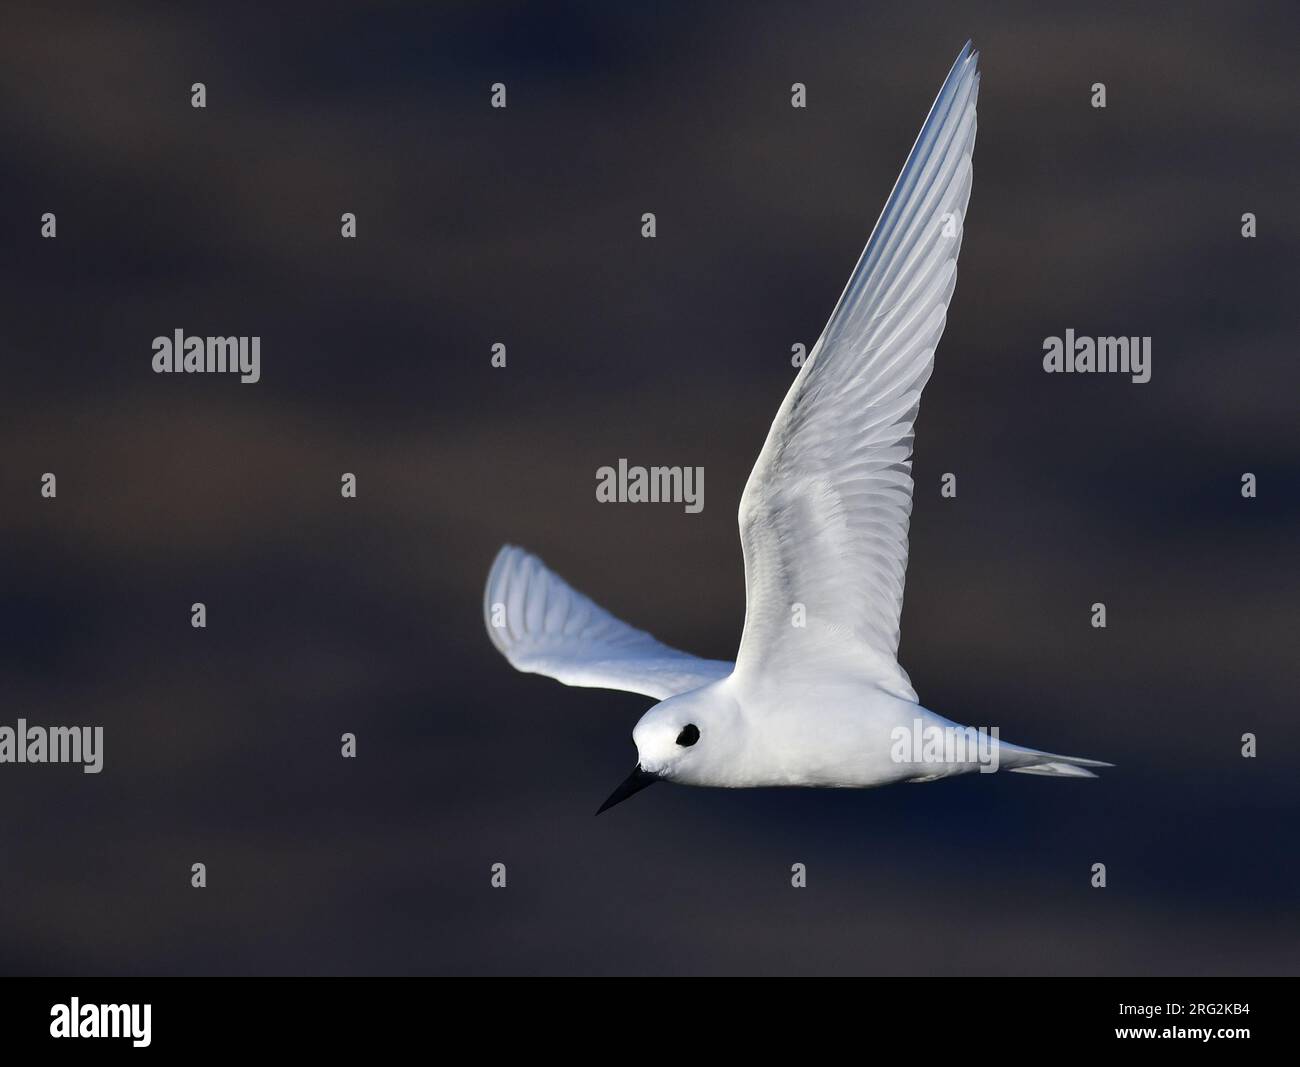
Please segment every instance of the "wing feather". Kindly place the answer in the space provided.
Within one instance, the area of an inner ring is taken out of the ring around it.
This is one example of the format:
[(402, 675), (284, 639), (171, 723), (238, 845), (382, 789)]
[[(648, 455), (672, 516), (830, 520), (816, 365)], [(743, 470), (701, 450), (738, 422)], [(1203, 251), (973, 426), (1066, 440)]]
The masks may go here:
[(736, 667), (737, 680), (754, 685), (774, 676), (803, 677), (831, 668), (858, 673), (906, 700), (918, 699), (897, 659), (912, 496), (911, 460), (915, 418), (955, 287), (957, 258), (971, 186), (979, 78), (977, 56), (968, 42), (952, 67), (862, 254), (824, 330), (782, 403), (742, 496), (739, 519), (747, 583), (746, 620)]
[(646, 695), (660, 700), (727, 677), (735, 666), (729, 662), (702, 659), (663, 644), (649, 634), (624, 623), (567, 584), (536, 557), (519, 548), (507, 545), (500, 550), (490, 570), (484, 593), (484, 621), (491, 640), (517, 670), (547, 675), (568, 685), (622, 690)]

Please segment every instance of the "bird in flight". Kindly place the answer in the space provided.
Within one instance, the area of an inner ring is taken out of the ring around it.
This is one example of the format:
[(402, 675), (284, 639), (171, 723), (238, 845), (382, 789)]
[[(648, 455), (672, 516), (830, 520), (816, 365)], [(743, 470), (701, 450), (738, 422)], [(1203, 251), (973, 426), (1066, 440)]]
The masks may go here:
[(705, 659), (674, 649), (612, 616), (520, 548), (503, 546), (490, 569), (484, 596), (485, 623), (492, 641), (514, 667), (574, 685), (636, 692), (658, 700), (633, 728), (638, 764), (596, 814), (658, 781), (712, 787), (869, 787), (904, 781), (928, 781), (999, 766), (1016, 772), (1079, 778), (1112, 764), (1025, 748), (977, 733), (923, 707), (897, 657), (913, 487), (911, 461), (914, 424), (955, 285), (957, 259), (971, 186), (979, 59), (968, 42), (952, 66), (838, 303), (776, 414), (741, 498), (739, 520), (746, 584), (746, 616), (735, 663)]

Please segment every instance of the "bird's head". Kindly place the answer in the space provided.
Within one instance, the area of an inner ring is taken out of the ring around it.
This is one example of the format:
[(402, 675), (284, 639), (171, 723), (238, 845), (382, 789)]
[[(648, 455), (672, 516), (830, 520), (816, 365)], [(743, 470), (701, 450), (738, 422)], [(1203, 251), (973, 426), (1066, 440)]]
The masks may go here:
[(645, 713), (633, 730), (633, 739), (637, 748), (638, 762), (631, 774), (602, 805), (597, 815), (660, 780), (674, 781), (689, 784), (721, 784), (711, 781), (710, 771), (716, 757), (729, 747), (726, 740), (733, 731), (727, 728), (734, 715), (734, 704), (720, 693), (716, 684), (664, 700)]

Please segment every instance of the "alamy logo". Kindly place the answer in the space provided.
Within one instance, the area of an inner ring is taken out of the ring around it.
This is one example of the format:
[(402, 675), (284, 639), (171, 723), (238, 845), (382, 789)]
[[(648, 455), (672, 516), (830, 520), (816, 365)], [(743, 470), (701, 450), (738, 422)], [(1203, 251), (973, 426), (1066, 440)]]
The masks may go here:
[(891, 731), (891, 759), (897, 763), (940, 764), (978, 764), (980, 773), (995, 773), (999, 765), (999, 728), (928, 724), (916, 717), (910, 726), (895, 726)]
[(1147, 383), (1151, 376), (1151, 337), (1100, 337), (1076, 336), (1073, 329), (1067, 329), (1064, 337), (1050, 336), (1044, 339), (1043, 370), (1048, 373), (1129, 373), (1133, 383)]
[(56, 727), (29, 726), (24, 718), (18, 718), (16, 727), (0, 726), (0, 763), (83, 763), (83, 773), (100, 773), (103, 762), (103, 727)]
[(604, 466), (597, 470), (596, 499), (600, 502), (669, 502), (685, 504), (685, 512), (693, 514), (700, 512), (704, 506), (703, 495), (704, 472), (702, 467), (657, 467), (629, 466), (626, 459), (620, 457), (617, 468)]
[(152, 368), (155, 373), (239, 373), (241, 383), (252, 384), (260, 381), (260, 337), (188, 336), (178, 327), (171, 337), (161, 336), (154, 338)]
[(68, 1004), (55, 1004), (50, 1008), (51, 1021), (49, 1031), (52, 1038), (130, 1038), (134, 1047), (148, 1047), (151, 1041), (151, 1004), (81, 1004), (79, 998), (73, 997)]

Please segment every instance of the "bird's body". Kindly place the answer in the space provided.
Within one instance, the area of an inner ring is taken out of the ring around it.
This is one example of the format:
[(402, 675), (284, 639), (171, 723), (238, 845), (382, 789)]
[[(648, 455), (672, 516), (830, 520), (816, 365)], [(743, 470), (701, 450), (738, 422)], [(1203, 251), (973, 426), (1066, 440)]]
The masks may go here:
[[(914, 703), (879, 689), (869, 678), (840, 678), (825, 682), (811, 681), (798, 687), (747, 687), (733, 675), (663, 701), (640, 720), (633, 734), (643, 771), (680, 784), (729, 787), (786, 786), (864, 788), (906, 781), (923, 782), (967, 773), (1005, 769), (1073, 777), (1091, 777), (1085, 767), (1105, 764), (1041, 752), (1002, 742), (997, 733), (965, 727)], [(712, 742), (688, 759), (680, 758), (676, 738), (689, 722)]]
[[(910, 735), (917, 718), (927, 727), (956, 726), (916, 705), (879, 690), (868, 681), (839, 680), (823, 684), (812, 683), (796, 692), (747, 689), (731, 677), (666, 701), (639, 723), (633, 734), (644, 770), (681, 784), (739, 787), (782, 786), (829, 787), (870, 787), (929, 775), (976, 769), (977, 764), (932, 767), (893, 761), (891, 732), (904, 729)], [(672, 759), (680, 722), (695, 723), (702, 735), (721, 742), (701, 748), (693, 760)], [(661, 750), (668, 758), (659, 760)]]
[(640, 760), (632, 775), (606, 803), (606, 808), (655, 780), (723, 787), (799, 786), (860, 788), (999, 768), (1065, 777), (1094, 777), (1086, 768), (1109, 765), (1002, 743), (996, 731), (963, 727), (924, 708), (896, 658), (912, 496), (911, 457), (913, 426), (955, 285), (956, 265), (971, 184), (979, 58), (967, 44), (951, 70), (830, 320), (784, 398), (742, 496), (739, 519), (747, 588), (745, 623), (735, 664), (691, 657), (623, 623), (568, 586), (534, 557), (508, 545), (496, 556), (485, 590), (485, 619), (491, 639), (517, 669), (550, 675), (568, 684), (628, 690), (658, 699), (632, 732)]

